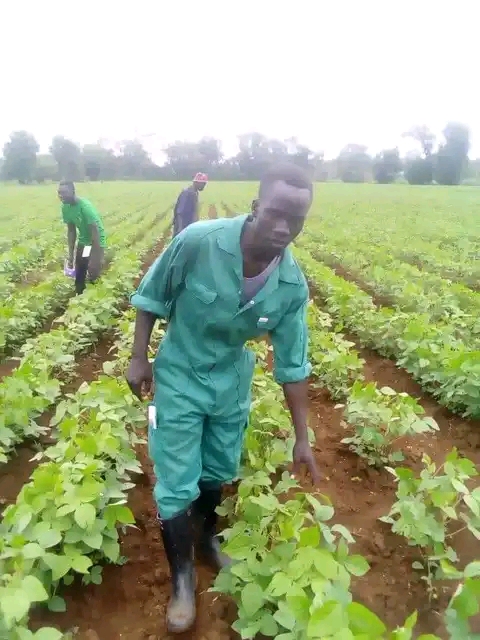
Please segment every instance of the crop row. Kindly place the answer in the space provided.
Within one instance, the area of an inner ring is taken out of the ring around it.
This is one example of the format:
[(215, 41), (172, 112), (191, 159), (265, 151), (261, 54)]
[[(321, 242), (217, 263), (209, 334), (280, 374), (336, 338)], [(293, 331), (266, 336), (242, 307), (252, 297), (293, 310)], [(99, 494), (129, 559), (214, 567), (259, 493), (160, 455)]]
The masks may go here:
[[(232, 627), (245, 639), (254, 638), (258, 633), (281, 640), (307, 640), (316, 638), (326, 640), (360, 639), (369, 640), (408, 640), (413, 637), (416, 618), (414, 613), (401, 627), (389, 632), (383, 622), (365, 606), (353, 600), (350, 589), (352, 577), (361, 577), (369, 570), (368, 563), (362, 556), (349, 552), (354, 539), (346, 527), (331, 523), (335, 511), (327, 496), (306, 494), (286, 470), (292, 451), (292, 433), (288, 414), (281, 401), (280, 391), (267, 371), (264, 350), (254, 376), (254, 399), (245, 441), (243, 471), (236, 495), (226, 498), (218, 514), (228, 517), (230, 525), (224, 532), (225, 541), (223, 549), (235, 561), (231, 568), (220, 573), (212, 590), (231, 595), (238, 606), (238, 618)], [(472, 562), (445, 615), (452, 639), (460, 640), (468, 622), (462, 598), (472, 598), (480, 582), (476, 577), (477, 565)], [(435, 640), (435, 635), (420, 636), (425, 640)], [(258, 353), (267, 348), (263, 345), (255, 347)], [(281, 473), (281, 480), (272, 480)], [(329, 367), (324, 360), (324, 370)]]
[[(11, 352), (14, 347), (22, 343), (30, 336), (40, 329), (47, 319), (64, 306), (73, 293), (72, 281), (64, 276), (63, 269), (58, 269), (36, 285), (12, 290), (11, 295), (5, 297), (0, 307), (0, 355)], [(132, 240), (139, 228), (140, 219), (145, 233), (158, 222), (158, 214), (153, 208), (146, 214), (141, 211), (141, 219), (136, 216), (132, 219), (130, 212), (125, 213), (119, 217), (117, 230), (112, 234), (107, 255), (108, 259), (119, 250)]]
[(378, 295), (385, 297), (388, 303), (397, 306), (402, 311), (422, 314), (430, 322), (451, 326), (457, 337), (467, 345), (478, 346), (480, 335), (480, 295), (462, 284), (453, 284), (436, 274), (424, 273), (414, 266), (403, 263), (392, 257), (391, 249), (372, 245), (359, 245), (350, 240), (343, 242), (336, 240), (322, 240), (321, 234), (314, 231), (306, 234), (308, 239), (305, 244), (316, 258), (334, 268), (339, 264), (352, 273), (353, 277), (359, 278)]
[(114, 361), (104, 363), (104, 374), (91, 384), (84, 383), (74, 395), (64, 399), (58, 404), (56, 415), (52, 422), (55, 429), (56, 443), (37, 456), (42, 460), (20, 493), (15, 504), (5, 510), (0, 530), (0, 637), (5, 640), (56, 640), (62, 637), (62, 633), (50, 627), (33, 632), (28, 629), (29, 610), (38, 603), (45, 603), (53, 611), (65, 611), (65, 601), (57, 592), (62, 585), (70, 585), (77, 576), (85, 584), (101, 582), (102, 564), (120, 562), (119, 529), (123, 530), (135, 521), (127, 504), (127, 492), (132, 487), (131, 476), (141, 471), (133, 449), (140, 440), (135, 429), (146, 421), (144, 409), (130, 394), (123, 377), (125, 365), (131, 348), (133, 327), (131, 311), (118, 324), (117, 352)]
[(26, 342), (22, 350), (24, 355), (18, 368), (0, 383), (0, 404), (5, 408), (0, 426), (0, 463), (6, 461), (14, 446), (26, 438), (40, 436), (45, 430), (37, 421), (38, 417), (61, 396), (60, 374), (64, 379), (73, 371), (75, 355), (87, 349), (96, 338), (112, 329), (119, 311), (119, 303), (131, 288), (141, 264), (141, 254), (151, 246), (152, 242), (169, 228), (164, 222), (153, 237), (149, 236), (131, 245), (138, 236), (138, 227), (124, 228), (125, 247), (116, 254), (109, 269), (95, 286), (88, 287), (82, 296), (72, 298), (63, 316), (57, 320), (61, 326)]
[[(22, 239), (9, 250), (0, 254), (0, 293), (7, 293), (13, 289), (15, 282), (22, 281), (34, 269), (36, 277), (39, 271), (47, 270), (57, 263), (61, 264), (62, 259), (65, 255), (65, 246), (66, 240), (65, 227), (62, 223), (57, 205), (54, 210), (56, 215), (46, 228), (42, 213), (43, 207), (36, 211), (36, 217), (28, 220), (28, 230), (33, 232), (33, 237), (23, 235), (24, 231), (15, 226), (14, 230)], [(115, 199), (108, 197), (106, 201), (100, 198), (100, 205), (108, 204), (108, 211), (103, 215), (108, 237), (126, 220), (132, 224), (136, 218), (138, 225), (143, 222), (143, 211), (155, 206), (156, 202), (147, 200), (139, 207), (138, 195), (134, 194), (129, 197), (122, 196)], [(6, 228), (6, 224), (2, 229), (2, 235)]]
[(477, 352), (470, 350), (452, 335), (451, 327), (434, 325), (420, 315), (398, 311), (387, 307), (376, 308), (371, 297), (354, 284), (336, 276), (333, 270), (314, 259), (303, 244), (294, 251), (299, 261), (331, 316), (343, 326), (356, 334), (363, 345), (371, 347), (388, 357), (392, 357), (418, 381), (424, 389), (433, 394), (441, 404), (465, 416), (480, 417), (480, 372)]

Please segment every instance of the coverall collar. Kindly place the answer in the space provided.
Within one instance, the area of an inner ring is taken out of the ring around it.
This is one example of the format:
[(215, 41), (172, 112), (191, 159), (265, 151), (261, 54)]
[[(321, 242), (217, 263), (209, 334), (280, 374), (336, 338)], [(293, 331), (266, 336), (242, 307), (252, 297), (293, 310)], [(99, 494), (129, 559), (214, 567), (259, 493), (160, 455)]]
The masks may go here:
[[(243, 258), (240, 246), (240, 239), (243, 227), (249, 216), (248, 214), (244, 214), (231, 219), (229, 224), (225, 226), (217, 238), (217, 242), (220, 249), (230, 256), (230, 264), (237, 276), (240, 283), (243, 279)], [(279, 281), (294, 284), (300, 284), (295, 263), (289, 248), (287, 247), (284, 252), (282, 259), (279, 265), (270, 275), (266, 283), (254, 298), (255, 302), (261, 302), (270, 294), (278, 288)]]

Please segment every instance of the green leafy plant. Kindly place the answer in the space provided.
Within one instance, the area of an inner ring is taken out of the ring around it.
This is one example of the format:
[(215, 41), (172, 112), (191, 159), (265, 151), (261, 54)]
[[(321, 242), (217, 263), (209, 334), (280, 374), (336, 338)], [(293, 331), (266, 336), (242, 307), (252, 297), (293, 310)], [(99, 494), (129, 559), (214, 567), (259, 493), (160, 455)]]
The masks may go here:
[(213, 589), (231, 594), (239, 604), (238, 618), (233, 627), (245, 638), (253, 638), (258, 632), (285, 640), (318, 637), (319, 630), (331, 624), (334, 632), (344, 627), (344, 617), (338, 610), (328, 624), (326, 618), (332, 618), (332, 613), (338, 606), (343, 611), (352, 603), (349, 588), (351, 575), (363, 575), (368, 569), (368, 564), (363, 557), (348, 554), (348, 544), (354, 541), (348, 530), (339, 525), (328, 526), (327, 522), (333, 515), (333, 508), (325, 496), (316, 497), (299, 491), (297, 483), (285, 472), (279, 482), (272, 488), (269, 476), (259, 470), (240, 483), (235, 503), (219, 511), (223, 515), (235, 515), (235, 522), (224, 533), (226, 540), (224, 550), (235, 562), (232, 568), (219, 574)]
[(438, 430), (438, 426), (433, 418), (423, 416), (424, 410), (414, 398), (405, 393), (398, 393), (389, 387), (378, 388), (374, 382), (366, 384), (355, 382), (351, 389), (344, 407), (344, 416), (347, 424), (354, 428), (355, 432), (352, 436), (342, 439), (343, 443), (348, 444), (353, 451), (367, 460), (369, 464), (379, 466), (404, 460), (403, 450), (395, 448), (401, 438)]
[(443, 464), (438, 468), (428, 456), (424, 455), (423, 460), (424, 467), (418, 476), (411, 469), (403, 467), (389, 470), (398, 482), (397, 498), (388, 515), (379, 519), (391, 525), (393, 531), (405, 537), (411, 545), (418, 546), (422, 551), (422, 561), (414, 563), (414, 568), (427, 572), (424, 578), (432, 595), (435, 596), (434, 580), (440, 577), (459, 576), (452, 564), (457, 561), (457, 556), (452, 546), (452, 539), (462, 530), (467, 529), (480, 541), (480, 486), (470, 490), (466, 484), (479, 474), (473, 462), (460, 456), (455, 448), (447, 455)]

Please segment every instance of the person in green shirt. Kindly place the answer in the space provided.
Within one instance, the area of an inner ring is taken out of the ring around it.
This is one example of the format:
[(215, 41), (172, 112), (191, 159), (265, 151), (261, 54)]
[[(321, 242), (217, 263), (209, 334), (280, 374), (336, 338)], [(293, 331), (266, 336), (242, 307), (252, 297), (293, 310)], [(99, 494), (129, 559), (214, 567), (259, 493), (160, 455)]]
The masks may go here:
[[(274, 166), (261, 180), (258, 200), (250, 214), (193, 223), (178, 234), (149, 269), (130, 301), (137, 310), (132, 358), (126, 376), (130, 388), (141, 400), (143, 390), (154, 382), (154, 402), (149, 408), (149, 450), (156, 478), (154, 492), (165, 550), (172, 578), (172, 596), (167, 611), (167, 627), (171, 633), (185, 632), (195, 621), (195, 593), (194, 542), (202, 555), (219, 569), (230, 561), (221, 552), (216, 530), (216, 509), (221, 500), (222, 485), (237, 478), (244, 435), (250, 410), (252, 378), (255, 364), (255, 354), (244, 346), (247, 341), (269, 334), (274, 349), (274, 377), (283, 388), (295, 431), (293, 457), (295, 474), (304, 463), (316, 482), (318, 473), (307, 435), (308, 383), (311, 367), (307, 357), (308, 335), (306, 317), (309, 294), (306, 279), (288, 247), (301, 231), (312, 202), (313, 184), (305, 171), (295, 164)], [(147, 355), (152, 330), (157, 319), (167, 319), (168, 326), (152, 368)]]
[[(106, 244), (106, 236), (102, 220), (99, 214), (92, 204), (86, 198), (80, 198), (76, 195), (74, 183), (69, 181), (61, 181), (58, 188), (58, 196), (62, 203), (62, 218), (68, 229), (67, 235), (68, 241), (68, 267), (72, 269), (75, 264), (75, 290), (78, 295), (83, 293), (86, 285), (87, 275), (90, 282), (95, 282), (100, 275), (103, 267)], [(77, 241), (77, 249), (75, 254), (75, 245)]]

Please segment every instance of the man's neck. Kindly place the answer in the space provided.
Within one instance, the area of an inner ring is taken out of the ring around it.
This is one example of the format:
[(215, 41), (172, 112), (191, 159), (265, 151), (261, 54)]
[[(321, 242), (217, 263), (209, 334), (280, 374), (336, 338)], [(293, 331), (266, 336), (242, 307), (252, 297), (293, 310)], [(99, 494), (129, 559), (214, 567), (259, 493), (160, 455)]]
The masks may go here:
[(243, 259), (244, 273), (244, 277), (253, 277), (259, 274), (277, 257), (283, 252), (275, 253), (266, 252), (264, 247), (261, 247), (256, 244), (254, 236), (254, 230), (251, 225), (247, 220), (240, 241), (240, 246)]

